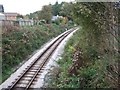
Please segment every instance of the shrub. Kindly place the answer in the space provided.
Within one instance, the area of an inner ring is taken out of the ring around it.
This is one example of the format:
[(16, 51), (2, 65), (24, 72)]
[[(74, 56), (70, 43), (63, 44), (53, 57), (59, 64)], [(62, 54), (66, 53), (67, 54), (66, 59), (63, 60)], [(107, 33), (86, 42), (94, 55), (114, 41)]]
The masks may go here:
[(48, 26), (44, 25), (29, 26), (21, 27), (16, 27), (12, 26), (9, 28), (8, 26), (3, 28), (2, 37), (2, 63), (3, 61), (2, 66), (2, 70), (3, 68), (2, 75), (3, 81), (9, 77), (12, 72), (14, 72), (15, 69), (14, 68), (20, 63), (24, 60), (34, 51), (38, 49), (46, 42), (52, 38), (58, 35), (63, 32), (62, 28), (59, 27), (59, 26), (52, 24), (50, 29)]

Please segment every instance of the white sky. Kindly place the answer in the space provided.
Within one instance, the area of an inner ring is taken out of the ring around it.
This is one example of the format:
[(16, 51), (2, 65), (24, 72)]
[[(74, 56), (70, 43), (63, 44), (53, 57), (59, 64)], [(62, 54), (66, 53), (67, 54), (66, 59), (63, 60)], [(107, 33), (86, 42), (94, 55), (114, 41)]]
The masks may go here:
[(41, 10), (42, 6), (44, 5), (48, 5), (49, 3), (53, 4), (57, 1), (60, 3), (63, 1), (67, 2), (74, 1), (74, 0), (0, 0), (0, 4), (3, 4), (4, 8), (4, 11), (7, 12), (15, 12), (19, 13), (23, 15), (31, 13), (36, 11)]

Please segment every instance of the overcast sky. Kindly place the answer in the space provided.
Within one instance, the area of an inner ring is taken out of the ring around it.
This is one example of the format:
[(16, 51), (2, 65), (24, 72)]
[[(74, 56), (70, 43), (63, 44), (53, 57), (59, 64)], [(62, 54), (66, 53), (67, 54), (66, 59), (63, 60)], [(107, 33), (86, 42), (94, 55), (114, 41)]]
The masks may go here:
[(0, 4), (3, 4), (4, 8), (4, 11), (7, 12), (16, 12), (24, 15), (27, 14), (34, 12), (38, 10), (42, 10), (41, 9), (43, 5), (48, 5), (49, 3), (53, 4), (57, 1), (60, 3), (63, 1), (67, 2), (74, 1), (74, 0), (0, 0)]

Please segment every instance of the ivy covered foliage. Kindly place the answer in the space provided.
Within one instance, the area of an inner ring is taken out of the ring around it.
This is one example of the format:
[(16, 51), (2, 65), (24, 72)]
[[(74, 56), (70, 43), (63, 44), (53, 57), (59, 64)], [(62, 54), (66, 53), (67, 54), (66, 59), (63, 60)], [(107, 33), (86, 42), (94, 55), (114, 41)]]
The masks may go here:
[(120, 58), (119, 53), (119, 46), (120, 42), (119, 35), (119, 31), (118, 26), (120, 25), (118, 20), (119, 16), (119, 10), (116, 6), (115, 7), (116, 3), (102, 2), (85, 2), (87, 3), (75, 2), (77, 3), (73, 3), (73, 8), (72, 12), (73, 20), (81, 27), (71, 39), (67, 44), (62, 59), (60, 59), (58, 63), (60, 66), (60, 72), (56, 80), (51, 81), (54, 82), (49, 86), (51, 87), (66, 88), (112, 88), (117, 88), (118, 86), (119, 71), (118, 70), (118, 62)]

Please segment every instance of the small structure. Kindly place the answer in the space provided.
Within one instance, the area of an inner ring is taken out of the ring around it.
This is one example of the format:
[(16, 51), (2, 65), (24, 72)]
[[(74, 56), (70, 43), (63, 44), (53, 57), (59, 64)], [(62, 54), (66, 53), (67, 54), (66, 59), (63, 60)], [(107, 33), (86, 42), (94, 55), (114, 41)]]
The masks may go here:
[(5, 15), (1, 13), (0, 14), (0, 30), (2, 26), (2, 20), (5, 20)]
[(5, 15), (1, 13), (0, 14), (0, 20), (5, 20)]
[(63, 18), (63, 16), (56, 15), (58, 16), (52, 16), (52, 19), (50, 20), (54, 21), (58, 19)]
[(52, 16), (52, 21), (54, 21), (58, 19), (58, 16)]
[(20, 14), (16, 13), (4, 13), (4, 14), (6, 18), (6, 20), (17, 20), (17, 16)]
[(34, 25), (34, 24), (33, 20), (25, 20), (21, 18), (18, 20), (17, 20), (19, 24), (19, 26), (29, 26)]

